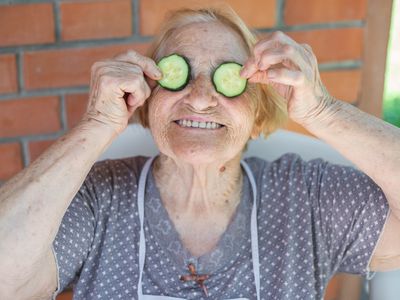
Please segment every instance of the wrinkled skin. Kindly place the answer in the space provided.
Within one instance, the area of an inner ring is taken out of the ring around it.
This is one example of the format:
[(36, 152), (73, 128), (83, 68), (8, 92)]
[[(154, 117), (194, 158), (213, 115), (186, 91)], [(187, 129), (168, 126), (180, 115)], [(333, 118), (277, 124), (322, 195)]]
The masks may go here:
[[(255, 114), (254, 103), (248, 98), (248, 91), (233, 99), (226, 98), (215, 91), (211, 81), (211, 73), (223, 61), (234, 61), (244, 65), (241, 75), (249, 80), (250, 86), (254, 83), (272, 84), (287, 101), (290, 117), (299, 122), (306, 122), (314, 118), (329, 99), (320, 81), (316, 60), (308, 46), (299, 45), (282, 33), (276, 33), (269, 39), (259, 40), (252, 53), (247, 53), (239, 36), (232, 30), (219, 23), (196, 23), (177, 30), (161, 49), (160, 57), (174, 53), (181, 54), (188, 58), (192, 69), (192, 79), (182, 91), (172, 92), (157, 86), (153, 80), (159, 79), (155, 62), (136, 53), (131, 52), (94, 66), (93, 73), (91, 104), (87, 116), (111, 125), (118, 131), (123, 130), (134, 111), (148, 99), (149, 103), (149, 122), (151, 131), (161, 154), (155, 163), (153, 170), (163, 203), (181, 238), (183, 245), (194, 255), (199, 256), (211, 250), (216, 244), (229, 223), (240, 199), (242, 172), (240, 166), (240, 160), (243, 149), (249, 138), (258, 136), (254, 126)], [(183, 127), (174, 122), (181, 119), (215, 122), (222, 125), (221, 128), (209, 130)]]
[[(160, 151), (175, 160), (181, 160), (194, 165), (208, 164), (213, 163), (222, 164), (239, 155), (252, 133), (255, 115), (253, 103), (246, 97), (246, 93), (233, 99), (229, 99), (216, 92), (211, 81), (211, 74), (220, 63), (226, 61), (233, 61), (243, 64), (248, 56), (243, 47), (239, 36), (218, 23), (208, 24), (202, 24), (193, 24), (177, 31), (164, 47), (162, 56), (178, 53), (188, 58), (192, 69), (192, 78), (189, 84), (180, 92), (172, 92), (159, 87), (155, 90), (150, 101), (149, 112), (150, 127)], [(188, 128), (182, 128), (173, 121), (181, 119), (193, 119), (197, 118), (222, 124), (222, 128), (214, 130), (207, 130)], [(212, 49), (208, 45), (213, 45)]]

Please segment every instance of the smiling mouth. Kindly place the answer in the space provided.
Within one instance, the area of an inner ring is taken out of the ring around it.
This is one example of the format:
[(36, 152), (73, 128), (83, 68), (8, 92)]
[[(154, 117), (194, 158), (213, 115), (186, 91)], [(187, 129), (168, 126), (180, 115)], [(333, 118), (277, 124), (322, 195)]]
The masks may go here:
[(190, 120), (175, 120), (177, 121), (173, 121), (181, 127), (191, 128), (208, 129), (218, 129), (222, 127), (224, 127), (224, 125), (214, 122), (202, 122)]

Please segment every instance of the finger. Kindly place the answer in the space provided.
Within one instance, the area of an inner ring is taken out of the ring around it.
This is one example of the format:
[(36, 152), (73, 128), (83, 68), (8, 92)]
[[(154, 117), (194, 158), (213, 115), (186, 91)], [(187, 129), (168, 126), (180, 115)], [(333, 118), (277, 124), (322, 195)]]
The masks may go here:
[(248, 82), (253, 83), (257, 83), (268, 84), (271, 82), (268, 77), (268, 72), (270, 71), (266, 70), (268, 71), (259, 71), (252, 75), (248, 80)]
[(261, 56), (262, 52), (263, 52), (267, 49), (275, 49), (280, 48), (285, 45), (288, 45), (294, 47), (299, 44), (296, 44), (298, 43), (284, 33), (280, 31), (275, 31), (277, 32), (272, 33), (268, 38), (258, 41), (255, 46), (253, 51), (257, 62), (258, 62)]
[(277, 49), (268, 49), (264, 50), (258, 63), (258, 68), (261, 70), (265, 70), (269, 68), (273, 65), (282, 64), (286, 66), (290, 66), (298, 69), (300, 65), (304, 65), (303, 61), (303, 57), (299, 53), (297, 48), (291, 45), (283, 45)]
[(258, 71), (258, 68), (255, 62), (255, 58), (254, 57), (250, 57), (246, 62), (242, 68), (240, 72), (240, 76), (244, 78), (248, 78)]
[(279, 83), (287, 85), (294, 86), (294, 87), (303, 85), (305, 81), (305, 77), (303, 73), (301, 71), (297, 70), (292, 70), (285, 68), (274, 68), (276, 69), (272, 69), (268, 70), (267, 75), (269, 82), (272, 82)]
[(153, 80), (147, 77), (145, 79), (147, 84), (150, 88), (152, 90), (156, 87), (158, 86), (156, 81)]
[(267, 49), (274, 49), (280, 47), (280, 42), (274, 39), (265, 39), (257, 42), (253, 50), (253, 52), (256, 62), (258, 63), (262, 53), (263, 52)]
[(136, 52), (132, 51), (127, 51), (129, 52), (125, 53), (119, 55), (115, 57), (116, 60), (130, 63), (138, 65), (143, 71), (146, 75), (154, 80), (158, 80), (162, 78), (162, 73), (161, 71), (153, 60), (147, 57), (141, 55)]
[(119, 84), (119, 88), (124, 94), (127, 93), (132, 95), (135, 103), (143, 103), (150, 95), (150, 89), (143, 79), (133, 78), (121, 78), (121, 80)]

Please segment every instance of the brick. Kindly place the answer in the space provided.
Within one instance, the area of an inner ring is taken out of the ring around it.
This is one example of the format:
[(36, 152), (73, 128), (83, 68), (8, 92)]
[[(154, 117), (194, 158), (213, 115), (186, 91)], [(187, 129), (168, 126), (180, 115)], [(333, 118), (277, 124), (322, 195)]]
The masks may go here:
[(331, 95), (340, 100), (348, 102), (353, 103), (357, 100), (358, 96), (361, 86), (361, 70), (340, 70), (338, 71), (327, 71), (321, 72), (321, 78), (324, 84)]
[(2, 5), (0, 5), (0, 46), (7, 46), (33, 44), (52, 43), (55, 39), (53, 8), (52, 3), (38, 3), (34, 4)]
[(322, 29), (306, 31), (288, 32), (286, 33), (299, 43), (306, 43), (310, 45), (317, 57), (319, 62), (323, 62), (347, 60), (354, 60), (361, 59), (363, 46), (363, 28), (342, 28), (340, 29)]
[(13, 54), (8, 54), (4, 55), (0, 55), (0, 93), (8, 93), (17, 92), (18, 89), (17, 78), (16, 56)]
[[(163, 0), (142, 0), (140, 3), (140, 31), (142, 35), (154, 35), (162, 23), (166, 15), (170, 11), (182, 8), (195, 8), (199, 7), (199, 1), (189, 0), (171, 0), (167, 1)], [(252, 0), (250, 6), (248, 2), (241, 0), (227, 0), (223, 2), (226, 3), (232, 7), (250, 28), (258, 28), (273, 27), (276, 23), (276, 0)], [(211, 6), (223, 1), (219, 1), (205, 0), (201, 2), (201, 7)]]
[(294, 0), (285, 0), (284, 18), (284, 22), (288, 25), (316, 23), (322, 23), (353, 20), (360, 20), (364, 19), (366, 15), (367, 1), (365, 0), (355, 0), (351, 1), (345, 0), (300, 0), (302, 1)]
[(88, 94), (71, 94), (66, 96), (66, 103), (67, 117), (68, 127), (71, 128), (77, 124), (82, 118), (83, 115), (86, 111), (88, 100)]
[(104, 46), (100, 47), (82, 48), (54, 50), (50, 50), (33, 52), (27, 52), (24, 56), (24, 75), (25, 89), (30, 90), (44, 88), (66, 87), (88, 85), (90, 78), (90, 69), (93, 63), (100, 60), (114, 57), (115, 55), (131, 49), (143, 54), (147, 48), (149, 44), (126, 44), (124, 45)]
[(100, 1), (60, 2), (61, 22), (61, 38), (66, 41), (75, 40), (124, 37), (132, 35), (132, 9), (130, 0), (116, 0), (112, 1), (104, 0)]
[(60, 130), (59, 107), (59, 102), (57, 97), (47, 96), (49, 97), (41, 97), (18, 99), (3, 101), (0, 102), (0, 137), (8, 137), (30, 135), (37, 134), (52, 133)]
[(0, 180), (7, 180), (18, 172), (23, 169), (23, 164), (22, 157), (21, 148), (20, 144), (16, 143), (12, 143), (10, 144), (0, 144)]
[(56, 141), (54, 140), (43, 140), (41, 141), (33, 141), (29, 143), (29, 147), (30, 159), (31, 163), (33, 161), (41, 154), (51, 145)]

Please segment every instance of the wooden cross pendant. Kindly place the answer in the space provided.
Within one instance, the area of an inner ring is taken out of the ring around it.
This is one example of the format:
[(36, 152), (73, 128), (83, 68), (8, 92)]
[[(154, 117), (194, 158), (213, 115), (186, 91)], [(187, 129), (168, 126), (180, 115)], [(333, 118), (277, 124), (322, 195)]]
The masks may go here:
[(191, 262), (188, 266), (189, 272), (191, 274), (180, 276), (180, 280), (185, 282), (190, 281), (195, 281), (202, 289), (207, 298), (208, 296), (208, 291), (204, 283), (204, 281), (208, 279), (209, 277), (209, 275), (200, 275), (196, 273), (195, 267)]

